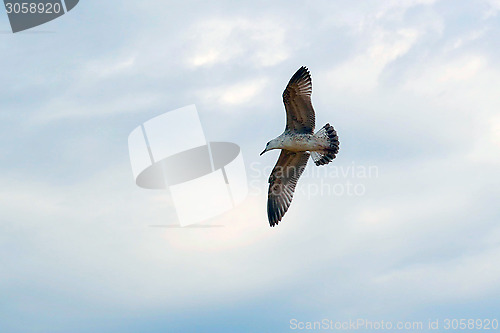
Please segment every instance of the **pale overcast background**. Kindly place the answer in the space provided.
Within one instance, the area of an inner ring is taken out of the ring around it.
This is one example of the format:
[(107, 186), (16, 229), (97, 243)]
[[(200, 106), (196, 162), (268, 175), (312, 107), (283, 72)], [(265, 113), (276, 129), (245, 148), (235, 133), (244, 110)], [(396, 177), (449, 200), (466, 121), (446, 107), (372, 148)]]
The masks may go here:
[[(456, 318), (498, 318), (500, 306), (500, 1), (425, 0), (349, 1), (90, 1), (83, 1), (67, 15), (26, 32), (12, 35), (5, 10), (0, 11), (0, 332), (286, 332), (291, 319), (309, 321), (326, 319), (417, 320)], [(196, 104), (208, 140), (237, 142), (242, 148), (252, 192), (240, 207), (211, 221), (222, 228), (153, 228), (149, 225), (178, 223), (169, 192), (145, 190), (135, 186), (128, 157), (127, 136), (135, 127), (154, 116), (190, 104)], [(280, 134), (286, 122), (280, 95), (292, 74), (302, 65), (308, 66), (313, 76), (313, 97), (318, 127), (329, 121), (338, 131), (342, 147), (337, 159), (325, 169), (376, 166), (377, 173), (369, 176), (304, 177), (284, 222), (274, 229), (267, 226), (265, 185), (269, 168), (276, 162), (278, 151), (258, 156), (267, 141)], [(307, 186), (322, 182), (330, 184), (359, 184), (364, 190), (363, 195), (308, 195)]]

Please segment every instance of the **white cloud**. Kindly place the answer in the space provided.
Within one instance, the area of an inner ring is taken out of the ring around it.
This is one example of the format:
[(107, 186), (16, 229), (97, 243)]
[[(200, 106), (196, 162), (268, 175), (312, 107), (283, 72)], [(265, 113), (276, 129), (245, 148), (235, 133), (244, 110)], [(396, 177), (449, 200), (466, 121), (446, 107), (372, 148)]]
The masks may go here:
[(237, 58), (247, 58), (257, 66), (273, 66), (285, 60), (289, 57), (289, 47), (286, 42), (286, 29), (275, 20), (267, 18), (250, 19), (242, 18), (220, 18), (218, 19), (209, 19), (195, 24), (186, 35), (190, 40), (191, 50), (187, 60), (188, 65), (195, 67), (205, 66), (209, 66), (233, 60)]
[(370, 41), (366, 47), (366, 50), (361, 54), (332, 70), (328, 74), (328, 81), (332, 83), (332, 88), (338, 90), (343, 90), (368, 91), (377, 87), (379, 77), (384, 67), (392, 61), (407, 53), (410, 48), (414, 45), (418, 38), (419, 34), (418, 30), (408, 29), (402, 29), (394, 32), (380, 29), (370, 32)]
[[(448, 261), (433, 263), (412, 265), (386, 273), (374, 279), (375, 284), (381, 286), (390, 286), (399, 290), (402, 297), (410, 298), (413, 302), (418, 301), (421, 295), (426, 294), (429, 302), (441, 300), (454, 301), (473, 299), (486, 296), (497, 295), (500, 291), (497, 281), (500, 277), (500, 268), (493, 263), (500, 261), (500, 248), (492, 248), (476, 254), (468, 254)], [(407, 286), (412, 286), (413, 290), (409, 291)]]
[(466, 156), (471, 162), (498, 165), (500, 165), (500, 118), (498, 115), (494, 115), (481, 124), (482, 125), (479, 130), (481, 135), (474, 144), (474, 149), (467, 154)]
[(44, 124), (56, 120), (71, 118), (80, 118), (103, 117), (119, 114), (134, 113), (140, 112), (149, 109), (160, 109), (164, 100), (164, 96), (158, 93), (142, 92), (113, 96), (107, 96), (98, 102), (90, 101), (81, 98), (81, 92), (77, 89), (69, 91), (66, 95), (59, 96), (55, 99), (49, 101), (45, 107), (31, 120), (35, 123)]
[(203, 90), (198, 94), (208, 103), (216, 103), (226, 105), (233, 105), (252, 104), (252, 99), (256, 98), (257, 95), (265, 89), (268, 83), (268, 79), (262, 78), (224, 86), (221, 87), (209, 88)]
[(107, 59), (99, 61), (93, 61), (86, 65), (87, 67), (84, 71), (84, 75), (91, 77), (95, 80), (96, 78), (103, 79), (107, 77), (115, 75), (119, 75), (131, 70), (136, 63), (136, 56), (131, 55), (125, 58), (113, 59)]
[(433, 64), (425, 64), (420, 72), (406, 82), (404, 88), (414, 91), (421, 94), (436, 94), (445, 90), (457, 89), (465, 81), (469, 81), (477, 77), (481, 70), (484, 70), (486, 61), (481, 55), (464, 55), (452, 60), (448, 58), (442, 59), (437, 63)]

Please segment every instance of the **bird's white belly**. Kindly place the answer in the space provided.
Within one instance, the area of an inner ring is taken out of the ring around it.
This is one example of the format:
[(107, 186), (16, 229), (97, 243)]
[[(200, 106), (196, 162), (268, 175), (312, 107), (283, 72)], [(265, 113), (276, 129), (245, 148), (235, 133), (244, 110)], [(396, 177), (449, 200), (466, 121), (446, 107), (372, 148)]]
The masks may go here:
[(287, 150), (296, 152), (303, 151), (310, 151), (323, 150), (324, 148), (317, 138), (312, 135), (308, 134), (300, 134), (296, 135), (284, 136), (282, 143), (282, 148)]

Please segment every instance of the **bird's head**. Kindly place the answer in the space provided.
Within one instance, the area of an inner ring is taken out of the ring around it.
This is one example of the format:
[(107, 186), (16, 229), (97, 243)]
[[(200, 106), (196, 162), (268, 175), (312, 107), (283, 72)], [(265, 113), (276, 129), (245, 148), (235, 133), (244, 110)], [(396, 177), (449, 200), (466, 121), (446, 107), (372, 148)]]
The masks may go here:
[(275, 138), (266, 144), (266, 148), (259, 154), (261, 155), (268, 151), (269, 151), (273, 149), (278, 149), (278, 143)]

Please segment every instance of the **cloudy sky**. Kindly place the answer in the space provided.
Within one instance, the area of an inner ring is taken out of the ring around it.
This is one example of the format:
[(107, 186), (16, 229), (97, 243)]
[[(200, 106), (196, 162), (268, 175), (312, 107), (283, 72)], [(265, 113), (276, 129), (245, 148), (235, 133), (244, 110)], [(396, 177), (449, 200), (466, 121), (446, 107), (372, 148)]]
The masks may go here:
[[(0, 9), (0, 332), (282, 332), (290, 330), (290, 320), (307, 321), (330, 320), (421, 321), (450, 318), (496, 318), (500, 304), (500, 172), (500, 38), (500, 2), (455, 0), (315, 1), (182, 1), (83, 1), (67, 15), (29, 31), (12, 35), (6, 13)], [(220, 228), (153, 228), (149, 225), (177, 224), (176, 212), (169, 191), (144, 190), (135, 185), (128, 156), (127, 137), (139, 124), (164, 112), (196, 103), (207, 138), (213, 141), (228, 141), (240, 144), (251, 186), (248, 198), (235, 209), (210, 221)], [(326, 167), (327, 174), (316, 175), (310, 162), (288, 214), (277, 228), (269, 228), (265, 209), (267, 173), (279, 154), (275, 151), (259, 156), (267, 141), (282, 133), (285, 119), (280, 95), (291, 75), (302, 65), (308, 66), (313, 76), (313, 97), (318, 127), (329, 121), (339, 132), (341, 149), (337, 159)], [(356, 187), (358, 193), (348, 193), (349, 184)]]

